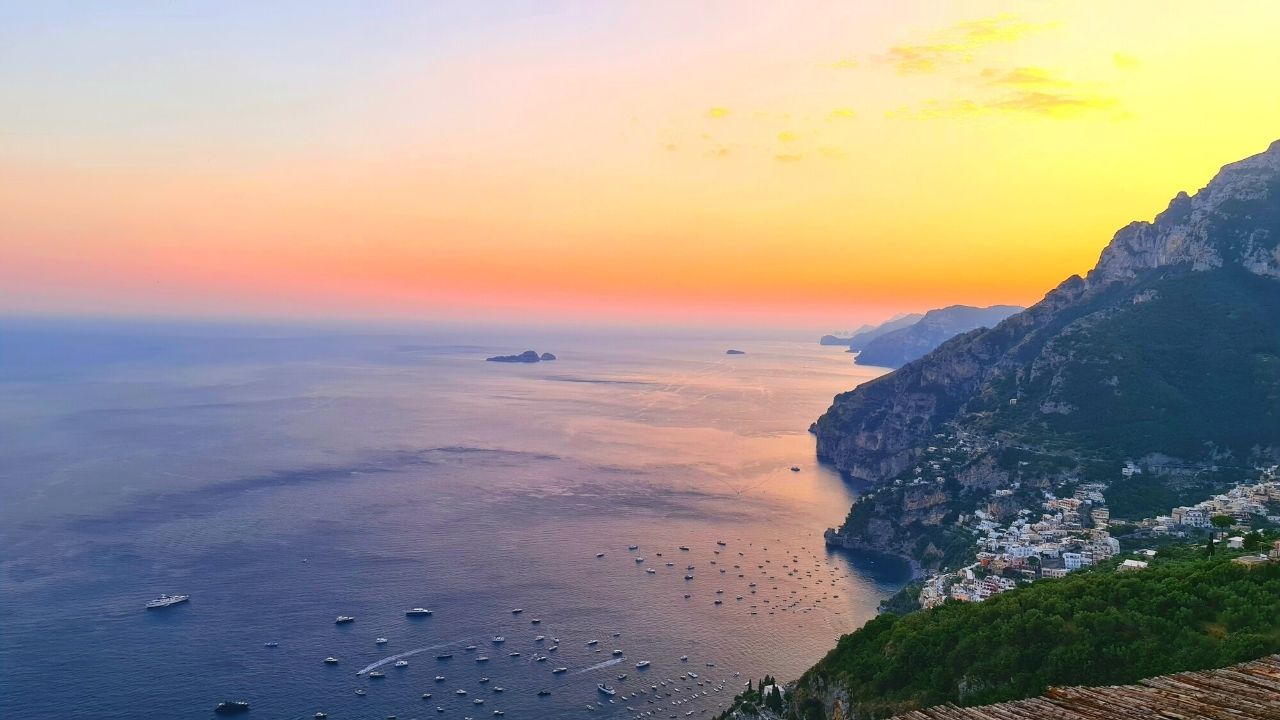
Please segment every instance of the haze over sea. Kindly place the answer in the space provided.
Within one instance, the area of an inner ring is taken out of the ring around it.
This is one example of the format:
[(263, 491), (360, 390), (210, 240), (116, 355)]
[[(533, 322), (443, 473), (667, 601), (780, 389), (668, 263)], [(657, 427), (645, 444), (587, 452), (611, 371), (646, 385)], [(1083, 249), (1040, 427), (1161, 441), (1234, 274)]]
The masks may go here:
[[(0, 323), (0, 595), (5, 620), (0, 650), (0, 718), (207, 718), (222, 699), (248, 700), (253, 718), (308, 718), (321, 709), (334, 718), (486, 717), (501, 709), (507, 718), (678, 716), (710, 717), (746, 682), (767, 672), (793, 678), (875, 613), (876, 604), (904, 584), (910, 570), (894, 558), (827, 552), (820, 531), (843, 520), (857, 489), (815, 461), (808, 426), (839, 393), (882, 372), (853, 365), (841, 349), (769, 338), (498, 329), (364, 332), (317, 328), (9, 320)], [(484, 357), (531, 348), (561, 359), (532, 365), (486, 363)], [(425, 648), (379, 681), (355, 673), (378, 660)], [(191, 594), (191, 602), (155, 612), (142, 607), (161, 593)], [(612, 703), (595, 689), (600, 681), (618, 689)], [(433, 609), (431, 618), (406, 618), (415, 605)], [(356, 615), (354, 624), (334, 626), (338, 614)]]

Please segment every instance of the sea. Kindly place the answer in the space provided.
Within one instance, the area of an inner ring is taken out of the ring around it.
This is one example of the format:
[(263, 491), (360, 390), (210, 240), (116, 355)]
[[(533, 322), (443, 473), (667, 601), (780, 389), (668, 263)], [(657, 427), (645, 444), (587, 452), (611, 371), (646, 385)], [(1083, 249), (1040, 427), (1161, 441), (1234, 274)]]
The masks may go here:
[[(911, 570), (897, 558), (826, 549), (821, 531), (842, 522), (859, 488), (817, 460), (808, 427), (837, 394), (882, 374), (810, 339), (737, 332), (443, 326), (419, 328), (7, 318), (0, 328), (0, 718), (211, 718), (219, 701), (247, 701), (250, 718), (546, 718), (713, 717), (748, 682), (768, 674), (792, 680), (875, 614), (878, 603), (908, 582)], [(535, 364), (486, 363), (485, 357), (531, 349), (559, 358)], [(162, 593), (190, 595), (190, 601), (155, 611), (143, 607)], [(432, 610), (429, 617), (405, 616), (415, 606)]]

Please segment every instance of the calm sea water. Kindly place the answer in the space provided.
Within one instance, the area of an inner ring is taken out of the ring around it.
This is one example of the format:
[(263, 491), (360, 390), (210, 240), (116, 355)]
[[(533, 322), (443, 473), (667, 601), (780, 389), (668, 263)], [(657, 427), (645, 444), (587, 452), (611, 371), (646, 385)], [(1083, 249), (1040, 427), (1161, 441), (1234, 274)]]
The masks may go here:
[[(910, 571), (894, 559), (827, 552), (819, 533), (843, 519), (856, 490), (816, 461), (807, 427), (834, 395), (875, 375), (835, 349), (802, 342), (523, 331), (344, 334), (316, 330), (7, 322), (0, 332), (0, 718), (207, 718), (221, 699), (248, 700), (255, 718), (288, 718), (489, 717), (498, 709), (508, 718), (708, 716), (724, 706), (746, 679), (768, 672), (793, 678), (874, 613), (876, 603), (904, 584)], [(529, 348), (557, 353), (555, 363), (508, 365), (483, 362), (484, 356)], [(191, 594), (191, 602), (160, 611), (143, 611), (145, 602), (164, 592)], [(356, 671), (404, 652), (408, 667), (382, 666), (383, 680)], [(432, 608), (431, 618), (406, 619), (405, 608)], [(334, 626), (338, 614), (356, 615), (354, 624)], [(596, 692), (601, 681), (617, 689), (613, 698)]]

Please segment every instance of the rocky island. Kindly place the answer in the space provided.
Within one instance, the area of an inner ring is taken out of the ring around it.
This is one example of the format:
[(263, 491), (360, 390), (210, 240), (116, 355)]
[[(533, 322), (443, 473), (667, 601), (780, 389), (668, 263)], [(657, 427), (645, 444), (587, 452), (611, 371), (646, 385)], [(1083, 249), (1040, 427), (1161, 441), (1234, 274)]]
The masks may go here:
[(528, 350), (524, 352), (516, 355), (502, 355), (489, 357), (485, 360), (491, 362), (514, 363), (535, 363), (540, 362), (553, 361), (557, 359), (555, 355), (550, 353), (544, 353), (540, 354), (533, 350)]
[(726, 350), (726, 355), (742, 355), (746, 354), (745, 351), (734, 349), (730, 349)]

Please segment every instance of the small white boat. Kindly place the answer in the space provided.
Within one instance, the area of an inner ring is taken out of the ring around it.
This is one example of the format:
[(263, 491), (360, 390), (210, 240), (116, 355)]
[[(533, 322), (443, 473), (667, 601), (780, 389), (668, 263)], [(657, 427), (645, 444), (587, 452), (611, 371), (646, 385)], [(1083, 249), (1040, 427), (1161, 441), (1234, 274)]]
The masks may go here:
[(484, 700), (480, 698), (476, 698), (472, 701), (474, 705), (480, 705), (484, 704)]
[(385, 674), (380, 671), (375, 670), (369, 673), (368, 677), (372, 679), (380, 679), (385, 678)]
[(478, 663), (486, 662), (490, 659), (486, 656), (479, 656), (474, 660)]
[(173, 595), (164, 594), (146, 604), (146, 609), (159, 609), (186, 602), (190, 599), (190, 595)]
[(491, 680), (487, 677), (482, 677), (477, 681), (481, 684), (484, 684), (489, 682)]
[(632, 544), (633, 545), (628, 545), (628, 550), (634, 551), (634, 550), (638, 549), (638, 545)]
[(680, 658), (681, 663), (682, 662), (687, 662), (688, 658), (688, 656), (683, 654)]
[(585, 644), (588, 646), (592, 646), (597, 645), (599, 641), (597, 640), (591, 640), (593, 641), (589, 641)]
[(416, 607), (405, 611), (406, 616), (414, 617), (421, 616), (431, 616), (434, 611), (424, 608)]
[(394, 667), (400, 668), (407, 667), (409, 663), (405, 660), (399, 660), (394, 663)]
[(362, 696), (366, 695), (366, 691), (363, 689), (356, 689), (354, 693), (358, 696)]
[(598, 558), (602, 558), (604, 557), (604, 553), (602, 552), (600, 552), (596, 554), (597, 559)]
[(620, 649), (616, 649), (612, 651), (612, 655), (615, 656), (621, 656), (624, 652)]
[(505, 642), (505, 637), (500, 635), (496, 635), (498, 636), (493, 636), (492, 641), (493, 643), (498, 644)]
[(544, 635), (539, 635), (535, 637), (534, 641), (536, 642), (540, 642), (546, 639)]
[(468, 692), (463, 689), (459, 689), (455, 691), (455, 694), (459, 696), (465, 696)]
[(338, 659), (331, 656), (324, 658), (323, 663), (331, 665), (338, 664)]
[(551, 672), (554, 674), (562, 674), (568, 671), (566, 667), (558, 667), (560, 668), (556, 668)]
[(599, 683), (597, 686), (598, 691), (606, 695), (611, 696), (616, 695), (616, 690), (608, 686), (603, 683)]
[(269, 641), (264, 644), (265, 647), (270, 648), (278, 648), (279, 643), (275, 641)]
[(383, 645), (388, 643), (388, 639), (384, 637), (379, 637), (375, 639), (375, 645)]
[(692, 678), (693, 679), (697, 679), (699, 676), (695, 673), (691, 671), (690, 671), (686, 673), (688, 677)]
[(636, 669), (640, 669), (645, 668), (650, 666), (651, 662), (647, 660), (643, 660), (635, 664)]
[(353, 622), (356, 618), (353, 616), (338, 615), (335, 620), (335, 624), (344, 624)]
[(510, 611), (513, 615), (522, 613), (524, 609), (520, 608), (515, 608)]
[(435, 682), (443, 682), (446, 678), (443, 676), (438, 675), (434, 677)]

